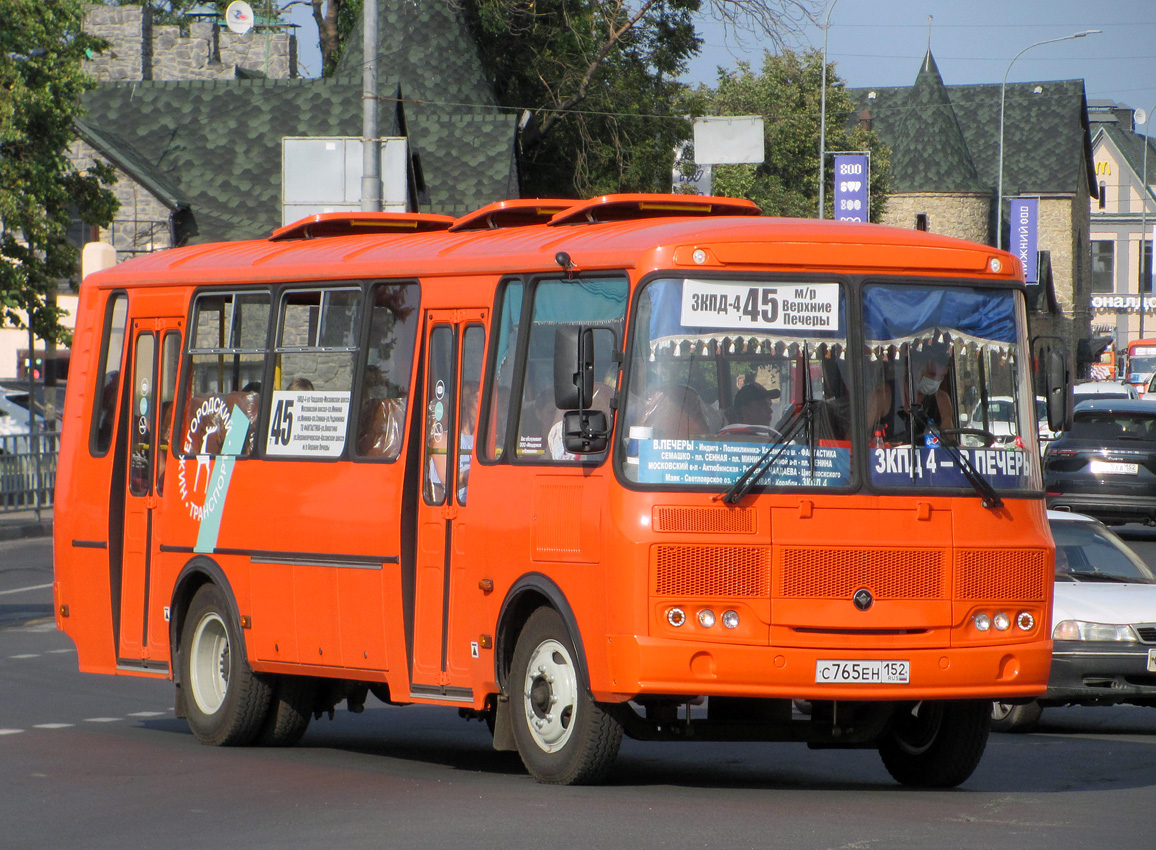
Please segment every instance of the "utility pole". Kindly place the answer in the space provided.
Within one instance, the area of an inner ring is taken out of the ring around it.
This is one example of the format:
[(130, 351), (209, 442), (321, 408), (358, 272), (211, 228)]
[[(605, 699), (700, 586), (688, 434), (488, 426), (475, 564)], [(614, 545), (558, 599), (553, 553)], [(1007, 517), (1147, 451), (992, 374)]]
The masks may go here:
[(365, 0), (363, 4), (363, 168), (360, 211), (381, 211), (383, 190), (380, 169), (380, 142), (378, 128), (377, 100), (378, 94), (378, 0)]

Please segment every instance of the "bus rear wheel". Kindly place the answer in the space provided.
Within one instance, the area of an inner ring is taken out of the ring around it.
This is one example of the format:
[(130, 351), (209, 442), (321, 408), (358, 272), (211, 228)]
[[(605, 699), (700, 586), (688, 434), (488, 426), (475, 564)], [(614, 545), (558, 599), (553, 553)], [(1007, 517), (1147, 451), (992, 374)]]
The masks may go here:
[(926, 701), (903, 705), (896, 711), (891, 727), (879, 743), (879, 752), (885, 767), (893, 778), (902, 784), (916, 787), (945, 788), (959, 785), (971, 776), (983, 755), (989, 734), (991, 702), (970, 700), (966, 701)]
[(188, 690), (185, 705), (187, 721), (195, 737), (204, 744), (216, 746), (243, 746), (253, 743), (260, 733), (269, 713), (272, 689), (268, 681), (253, 672), (246, 660), (238, 629), (223, 592), (214, 584), (205, 584), (194, 595), (184, 622), (181, 644), (182, 686)]
[(317, 689), (315, 679), (299, 676), (280, 675), (274, 678), (272, 695), (268, 714), (256, 740), (258, 746), (287, 747), (296, 744), (304, 734), (310, 722)]
[(538, 782), (563, 785), (596, 784), (607, 776), (616, 758), (623, 734), (622, 725), (592, 699), (580, 681), (573, 644), (561, 616), (551, 608), (540, 608), (530, 616), (517, 640), (509, 679), (510, 701), (514, 739), (526, 769)]

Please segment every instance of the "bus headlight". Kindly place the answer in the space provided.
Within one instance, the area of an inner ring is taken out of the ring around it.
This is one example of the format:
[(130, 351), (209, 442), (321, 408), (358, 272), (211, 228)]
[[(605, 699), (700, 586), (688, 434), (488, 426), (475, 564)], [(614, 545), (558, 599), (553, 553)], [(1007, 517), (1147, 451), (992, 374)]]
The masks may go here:
[(1034, 616), (1029, 611), (1022, 611), (1017, 615), (1016, 622), (1017, 627), (1024, 631), (1030, 631), (1034, 628), (1035, 622)]
[(973, 619), (974, 626), (978, 631), (985, 632), (991, 628), (991, 618), (985, 613), (976, 613)]
[(722, 616), (722, 622), (725, 628), (730, 629), (738, 628), (739, 623), (739, 616), (735, 610), (726, 610)]
[(710, 628), (714, 626), (716, 619), (714, 612), (710, 609), (703, 609), (698, 612), (697, 618), (701, 626), (705, 628)]
[(993, 619), (993, 626), (999, 631), (1005, 631), (1009, 629), (1011, 625), (1010, 617), (1005, 612), (998, 612)]
[(680, 627), (686, 622), (686, 616), (684, 610), (678, 607), (673, 607), (667, 610), (666, 615), (667, 620), (670, 625), (676, 627)]

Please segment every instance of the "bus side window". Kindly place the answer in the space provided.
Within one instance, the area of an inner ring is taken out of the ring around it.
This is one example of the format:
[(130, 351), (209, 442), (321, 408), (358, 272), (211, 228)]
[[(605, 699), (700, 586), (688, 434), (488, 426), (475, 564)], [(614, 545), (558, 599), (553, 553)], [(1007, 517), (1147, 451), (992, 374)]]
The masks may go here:
[(610, 402), (617, 380), (617, 365), (613, 358), (614, 350), (621, 338), (628, 288), (624, 278), (591, 278), (571, 281), (545, 280), (535, 287), (532, 319), (528, 331), (527, 360), (516, 449), (519, 459), (548, 463), (601, 461), (605, 455), (572, 455), (563, 448), (561, 436), (562, 411), (555, 404), (553, 381), (553, 364), (556, 330), (561, 325), (612, 328), (614, 333), (604, 330), (595, 331), (595, 366), (602, 391), (595, 394), (591, 404), (606, 413), (608, 424), (612, 421)]
[(484, 434), (483, 455), (492, 460), (501, 459), (505, 451), (514, 377), (514, 365), (519, 338), (524, 286), (521, 281), (513, 280), (506, 283), (495, 320), (496, 346), (496, 364), (493, 390), (482, 426)]
[(331, 459), (343, 455), (348, 430), (354, 370), (359, 341), (362, 289), (345, 285), (330, 288), (286, 291), (282, 295), (278, 318), (270, 418), (265, 441), (265, 455), (316, 459)]
[[(196, 300), (189, 332), (190, 368), (185, 381), (185, 406), (177, 436), (182, 456), (212, 456), (226, 452), (240, 456), (250, 455), (254, 445), (255, 427), (259, 410), (267, 344), (270, 301), (268, 293), (263, 291), (203, 295)], [(244, 421), (236, 422), (232, 417), (237, 408), (244, 414)], [(225, 442), (231, 434), (235, 435), (233, 441)]]
[(95, 404), (92, 414), (92, 434), (90, 440), (90, 450), (94, 456), (105, 455), (111, 446), (115, 422), (127, 317), (127, 295), (115, 294), (109, 300), (103, 327), (101, 344), (104, 352), (98, 390), (94, 399)]
[(400, 454), (409, 395), (421, 288), (415, 284), (379, 284), (372, 289), (370, 299), (370, 335), (365, 353), (363, 379), (356, 408), (359, 412), (355, 448), (356, 454), (365, 457), (395, 461)]

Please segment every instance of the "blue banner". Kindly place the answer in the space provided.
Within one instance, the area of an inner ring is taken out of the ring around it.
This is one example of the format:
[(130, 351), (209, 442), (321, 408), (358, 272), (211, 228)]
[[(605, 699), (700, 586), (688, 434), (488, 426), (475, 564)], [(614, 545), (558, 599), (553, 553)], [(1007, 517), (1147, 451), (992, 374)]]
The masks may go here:
[(1038, 283), (1038, 242), (1039, 198), (1015, 197), (1010, 199), (1010, 240), (1009, 250), (1019, 258), (1024, 269), (1026, 283)]
[(870, 169), (869, 156), (862, 154), (841, 154), (834, 157), (834, 218), (839, 221), (862, 222), (869, 222), (869, 189)]

